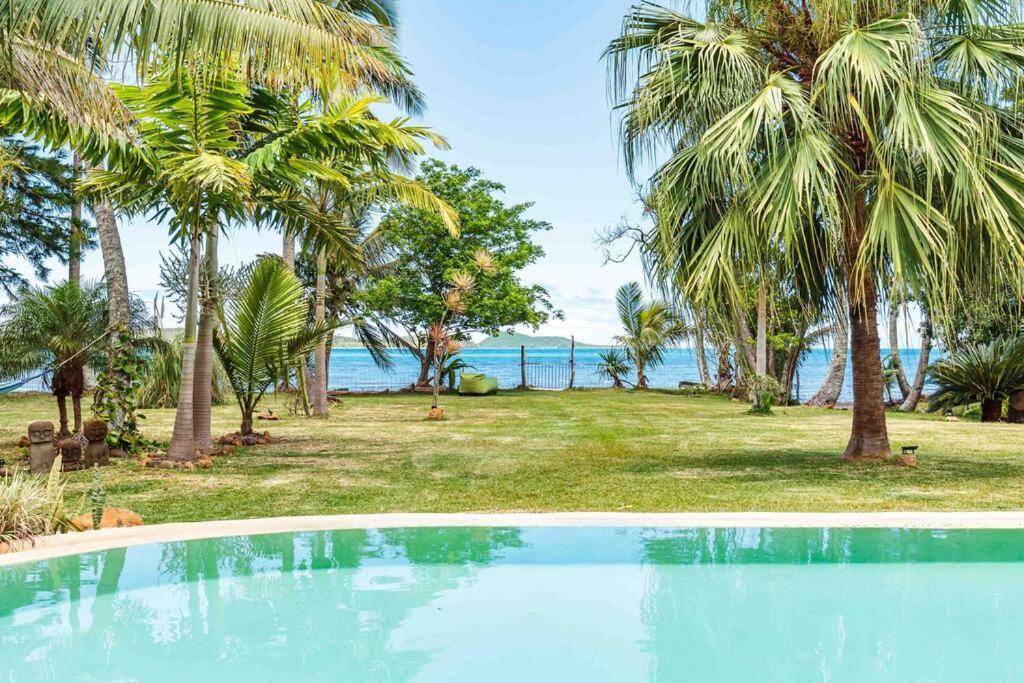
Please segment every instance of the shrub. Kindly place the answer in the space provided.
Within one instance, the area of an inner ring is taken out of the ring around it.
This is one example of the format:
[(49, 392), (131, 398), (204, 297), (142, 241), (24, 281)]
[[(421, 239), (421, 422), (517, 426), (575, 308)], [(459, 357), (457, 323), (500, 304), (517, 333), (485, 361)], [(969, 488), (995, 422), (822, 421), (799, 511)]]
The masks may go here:
[(33, 542), (35, 537), (65, 532), (71, 528), (70, 515), (64, 505), (64, 484), (60, 482), (61, 460), (58, 456), (46, 480), (18, 470), (10, 477), (0, 481), (0, 544), (12, 547)]

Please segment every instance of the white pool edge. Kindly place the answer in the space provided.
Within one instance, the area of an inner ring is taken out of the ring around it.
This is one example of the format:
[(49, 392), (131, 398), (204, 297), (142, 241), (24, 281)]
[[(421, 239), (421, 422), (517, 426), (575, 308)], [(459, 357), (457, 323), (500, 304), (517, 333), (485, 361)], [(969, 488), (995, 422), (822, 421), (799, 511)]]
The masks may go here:
[(242, 535), (365, 528), (501, 526), (506, 527), (673, 527), (882, 528), (975, 529), (1024, 529), (1024, 512), (886, 512), (864, 513), (788, 513), (766, 512), (675, 513), (582, 512), (556, 512), (552, 513), (400, 513), (289, 517), (165, 524), (58, 535), (38, 539), (34, 546), (20, 551), (0, 554), (0, 567), (76, 554), (148, 544)]

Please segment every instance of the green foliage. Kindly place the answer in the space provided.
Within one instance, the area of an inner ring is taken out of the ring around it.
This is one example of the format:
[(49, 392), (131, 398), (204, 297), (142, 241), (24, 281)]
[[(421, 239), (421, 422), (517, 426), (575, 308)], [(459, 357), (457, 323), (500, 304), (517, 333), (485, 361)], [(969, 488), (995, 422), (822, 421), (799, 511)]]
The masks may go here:
[(614, 388), (619, 389), (624, 388), (624, 376), (630, 371), (631, 367), (626, 355), (621, 349), (608, 349), (599, 354), (598, 372), (600, 376), (609, 379), (612, 383)]
[(94, 465), (92, 473), (92, 481), (89, 495), (90, 507), (93, 525), (92, 528), (98, 531), (101, 527), (101, 523), (106, 503), (107, 493), (102, 484), (100, 478), (100, 470), (98, 465)]
[(308, 323), (309, 303), (304, 299), (301, 284), (293, 273), (277, 257), (260, 260), (250, 273), (240, 296), (227, 304), (225, 325), (215, 333), (214, 347), (228, 378), (242, 413), (242, 435), (250, 433), (252, 428), (252, 414), (265, 392), (288, 377), (289, 370), (307, 358), (320, 340), (333, 333), (334, 325), (313, 326)]
[(637, 368), (637, 388), (647, 388), (646, 370), (663, 364), (665, 348), (684, 339), (687, 331), (685, 325), (668, 304), (657, 301), (644, 303), (642, 290), (637, 282), (631, 282), (621, 286), (617, 293), (616, 301), (619, 318), (624, 328), (624, 334), (616, 336), (616, 341), (624, 347), (627, 360)]
[(782, 398), (782, 388), (777, 380), (769, 375), (755, 373), (747, 380), (747, 385), (753, 397), (753, 405), (748, 412), (752, 415), (760, 415), (765, 416), (773, 414), (772, 408), (776, 401)]
[(140, 421), (145, 419), (145, 415), (138, 413), (143, 390), (143, 381), (146, 376), (147, 364), (140, 352), (140, 346), (155, 345), (159, 351), (168, 345), (160, 340), (140, 340), (133, 337), (131, 331), (126, 331), (107, 347), (107, 357), (97, 378), (97, 389), (93, 401), (93, 415), (108, 424), (107, 444), (111, 447), (135, 453), (146, 445), (140, 431)]
[(92, 283), (77, 284), (64, 282), (53, 287), (22, 289), (14, 300), (0, 308), (0, 377), (16, 377), (25, 373), (43, 368), (55, 368), (51, 383), (55, 393), (59, 391), (70, 393), (81, 392), (84, 384), (83, 368), (89, 361), (100, 361), (106, 327), (106, 302), (104, 289)]
[(530, 239), (534, 233), (551, 229), (549, 224), (524, 217), (531, 204), (506, 205), (498, 196), (504, 189), (501, 184), (485, 179), (476, 168), (463, 169), (431, 159), (423, 164), (418, 179), (438, 197), (457, 210), (461, 235), (454, 236), (436, 213), (403, 206), (395, 206), (384, 217), (381, 224), (382, 237), (392, 258), (390, 271), (372, 282), (360, 296), (365, 309), (400, 326), (423, 347), (430, 325), (442, 319), (446, 310), (443, 298), (451, 274), (463, 268), (481, 251), (492, 254), (495, 271), (464, 297), (465, 312), (453, 321), (448, 331), (455, 339), (466, 340), (474, 330), (493, 334), (519, 324), (540, 325), (554, 315), (546, 289), (537, 285), (526, 285), (520, 281), (519, 271), (538, 260), (544, 251)]
[(995, 402), (1001, 403), (1012, 394), (1024, 389), (1024, 338), (1000, 338), (989, 343), (962, 349), (954, 356), (944, 358), (933, 364), (929, 370), (930, 379), (939, 387), (928, 399), (928, 412), (946, 411), (976, 403)]
[(46, 480), (17, 469), (12, 476), (0, 479), (0, 543), (13, 546), (32, 541), (35, 537), (68, 531), (71, 527), (69, 514), (65, 507), (64, 494), (65, 486), (60, 480), (61, 459), (58, 455)]
[[(178, 400), (182, 357), (182, 342), (178, 340), (154, 350), (145, 360), (141, 383), (138, 390), (138, 407), (142, 409), (161, 408), (175, 408)], [(225, 373), (219, 361), (215, 358), (211, 399), (212, 405), (223, 405), (228, 402), (229, 384)]]
[(72, 175), (70, 166), (57, 157), (43, 153), (38, 146), (15, 139), (0, 139), (0, 259), (0, 288), (10, 294), (27, 283), (22, 275), (10, 265), (9, 257), (20, 257), (29, 261), (38, 279), (45, 279), (48, 273), (46, 260), (54, 256), (66, 261), (68, 240), (71, 228), (70, 209), (72, 201), (71, 188)]

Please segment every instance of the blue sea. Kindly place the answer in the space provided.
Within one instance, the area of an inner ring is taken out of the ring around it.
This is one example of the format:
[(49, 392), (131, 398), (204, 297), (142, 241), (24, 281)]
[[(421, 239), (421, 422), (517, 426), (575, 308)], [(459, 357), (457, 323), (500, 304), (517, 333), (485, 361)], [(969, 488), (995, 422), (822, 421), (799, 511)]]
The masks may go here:
[[(331, 388), (355, 391), (380, 391), (406, 388), (416, 380), (419, 370), (419, 361), (405, 350), (393, 350), (390, 354), (394, 366), (388, 370), (379, 369), (365, 350), (360, 348), (332, 349), (329, 375)], [(490, 349), (466, 349), (460, 354), (473, 371), (485, 373), (498, 378), (501, 389), (513, 389), (521, 384), (520, 348), (494, 348)], [(528, 386), (544, 389), (562, 389), (567, 387), (569, 376), (569, 350), (560, 348), (526, 349)], [(694, 349), (674, 348), (666, 351), (664, 365), (647, 370), (651, 388), (677, 388), (682, 381), (699, 382)], [(818, 390), (827, 371), (831, 353), (830, 349), (818, 348), (808, 352), (801, 363), (794, 389), (800, 400), (806, 400)], [(599, 354), (608, 347), (577, 347), (575, 354), (574, 386), (585, 388), (611, 387), (611, 382), (598, 374)], [(900, 354), (910, 380), (916, 370), (919, 354), (918, 349), (903, 349)], [(842, 402), (852, 401), (851, 366), (848, 362), (846, 379), (840, 398)], [(46, 391), (45, 387), (39, 379), (24, 385), (21, 390)], [(711, 373), (715, 372), (714, 354), (709, 351), (707, 357)], [(883, 357), (888, 355), (888, 349), (882, 349)], [(893, 395), (899, 391), (893, 386)]]
[[(390, 353), (395, 366), (388, 372), (377, 369), (366, 350), (355, 348), (332, 350), (329, 375), (331, 388), (357, 391), (405, 388), (415, 381), (419, 370), (419, 361), (406, 351), (397, 350)], [(496, 349), (465, 349), (460, 356), (476, 371), (497, 377), (501, 388), (510, 390), (521, 384), (520, 348)], [(563, 388), (567, 385), (569, 349), (526, 349), (528, 384), (539, 388)], [(694, 349), (674, 348), (666, 351), (664, 364), (647, 372), (652, 388), (677, 388), (681, 381), (700, 382)], [(816, 392), (825, 376), (831, 356), (831, 349), (817, 348), (806, 353), (799, 369), (799, 398), (804, 401)], [(574, 386), (579, 387), (610, 387), (612, 383), (598, 375), (599, 354), (606, 348), (578, 347), (575, 352), (575, 371)], [(906, 348), (899, 353), (911, 381), (919, 360), (919, 350)], [(848, 362), (841, 401), (852, 401), (851, 366)], [(714, 355), (710, 351), (707, 355), (710, 370), (715, 373)], [(883, 356), (888, 356), (888, 349), (882, 349)], [(899, 393), (894, 386), (894, 396)]]

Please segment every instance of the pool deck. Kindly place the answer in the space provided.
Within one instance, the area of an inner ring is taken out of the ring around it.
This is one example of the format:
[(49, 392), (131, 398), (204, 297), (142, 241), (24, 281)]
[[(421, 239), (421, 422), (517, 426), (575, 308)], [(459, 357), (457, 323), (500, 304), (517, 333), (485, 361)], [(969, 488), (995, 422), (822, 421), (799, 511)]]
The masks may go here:
[(490, 526), (507, 527), (773, 527), (986, 529), (1024, 529), (1024, 512), (891, 512), (869, 513), (773, 513), (769, 512), (679, 513), (558, 512), (554, 513), (402, 513), (291, 517), (167, 524), (101, 530), (38, 538), (34, 546), (17, 552), (0, 553), (0, 566), (37, 561), (68, 555), (146, 544), (243, 535), (362, 528)]

